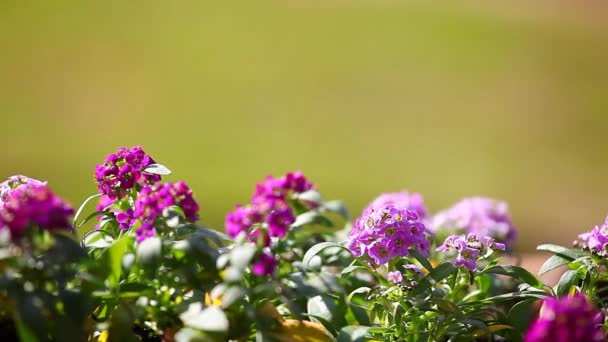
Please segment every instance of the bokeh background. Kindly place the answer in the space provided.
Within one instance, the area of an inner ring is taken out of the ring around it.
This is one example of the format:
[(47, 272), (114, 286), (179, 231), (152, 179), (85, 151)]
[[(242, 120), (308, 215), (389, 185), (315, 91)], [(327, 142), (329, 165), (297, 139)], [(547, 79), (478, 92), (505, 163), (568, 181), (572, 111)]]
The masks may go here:
[(406, 189), (423, 193), (430, 209), (436, 211), (468, 195), (484, 195), (508, 200), (521, 236), (519, 250), (528, 251), (541, 242), (569, 243), (580, 233), (603, 221), (608, 211), (608, 8), (600, 2), (510, 2), (498, 5), (481, 2), (452, 3), (372, 0), (178, 1), (8, 1), (0, 2), (0, 72), (1, 178), (17, 173), (48, 180), (56, 191), (76, 205), (96, 190), (93, 180), (93, 166), (119, 147), (140, 144), (156, 159), (174, 170), (169, 180), (185, 179), (195, 191), (204, 224), (222, 228), (224, 215), (235, 203), (248, 201), (255, 183), (267, 175), (299, 169), (316, 182), (326, 198), (344, 198), (354, 215), (379, 192)]

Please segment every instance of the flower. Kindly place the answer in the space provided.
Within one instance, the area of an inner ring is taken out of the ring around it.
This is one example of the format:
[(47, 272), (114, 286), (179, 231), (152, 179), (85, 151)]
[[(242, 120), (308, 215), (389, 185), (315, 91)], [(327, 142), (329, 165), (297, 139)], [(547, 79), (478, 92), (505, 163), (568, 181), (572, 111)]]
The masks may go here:
[(415, 248), (422, 254), (426, 255), (430, 246), (425, 227), (419, 220), (417, 213), (406, 209), (389, 205), (379, 208), (367, 208), (359, 218), (355, 220), (353, 228), (348, 237), (347, 246), (354, 257), (370, 257), (374, 265), (381, 265), (398, 256), (408, 256), (410, 248)]
[[(176, 206), (182, 209), (185, 219), (192, 222), (197, 221), (199, 207), (193, 196), (192, 192), (185, 182), (181, 181), (174, 183), (168, 182), (145, 186), (140, 192), (138, 197), (135, 201), (133, 215), (143, 223), (141, 227), (136, 230), (139, 242), (151, 236), (154, 236), (154, 228), (152, 223), (158, 218), (165, 215), (165, 210), (173, 206)], [(126, 225), (130, 224), (132, 220), (127, 211), (122, 218), (117, 215), (117, 219), (120, 223), (123, 218)]]
[(256, 261), (252, 264), (251, 269), (254, 274), (258, 276), (268, 276), (273, 274), (278, 262), (271, 254), (265, 251), (260, 254)]
[(48, 183), (42, 181), (31, 178), (21, 175), (15, 175), (10, 177), (5, 181), (0, 184), (0, 205), (4, 204), (3, 203), (12, 191), (22, 186), (44, 186)]
[(256, 188), (251, 202), (256, 203), (265, 202), (270, 199), (272, 200), (277, 199), (285, 201), (291, 193), (302, 193), (314, 189), (314, 184), (307, 180), (305, 176), (299, 171), (297, 172), (290, 172), (280, 178), (276, 178), (269, 176), (262, 182), (256, 185)]
[(368, 208), (377, 209), (389, 205), (416, 212), (421, 220), (427, 218), (427, 212), (422, 195), (418, 193), (410, 193), (405, 190), (400, 192), (384, 193), (379, 196), (368, 205)]
[(574, 243), (584, 249), (588, 249), (592, 252), (604, 257), (608, 255), (608, 217), (607, 217), (604, 224), (600, 226), (596, 226), (589, 232), (579, 235), (579, 240)]
[(478, 259), (489, 249), (496, 251), (498, 250), (505, 251), (505, 245), (494, 241), (494, 239), (488, 236), (480, 237), (472, 232), (466, 235), (452, 235), (446, 238), (442, 245), (435, 250), (448, 252), (453, 250), (457, 251), (457, 256), (454, 262), (454, 266), (463, 266), (470, 270), (475, 270)]
[(101, 165), (97, 165), (95, 171), (95, 176), (99, 191), (105, 195), (115, 198), (120, 192), (133, 188), (138, 184), (142, 186), (160, 181), (161, 177), (155, 174), (151, 174), (143, 172), (147, 166), (156, 163), (150, 156), (146, 154), (140, 146), (136, 146), (129, 149), (122, 147), (115, 153), (109, 155)]
[(604, 314), (599, 310), (595, 309), (591, 302), (582, 293), (578, 293), (573, 295), (560, 298), (551, 298), (544, 300), (539, 316), (531, 325), (524, 338), (525, 342), (551, 342), (582, 341), (597, 342), (606, 340), (606, 335), (601, 325), (604, 321)]
[(477, 197), (472, 197), (463, 199), (450, 208), (436, 214), (432, 219), (431, 229), (435, 232), (445, 231), (451, 233), (462, 234), (473, 233), (479, 236), (488, 236), (504, 243), (510, 250), (517, 235), (517, 231), (513, 225), (508, 210), (508, 205), (504, 202), (489, 198)]
[(74, 212), (72, 207), (54, 194), (45, 183), (30, 182), (25, 186), (18, 186), (7, 194), (3, 203), (0, 207), (0, 229), (9, 229), (11, 236), (13, 240), (22, 236), (26, 229), (36, 226), (45, 230), (62, 230), (71, 231), (72, 229), (69, 218)]
[(402, 266), (407, 271), (412, 272), (423, 277), (424, 273), (420, 267), (414, 264), (406, 264)]
[(403, 277), (400, 271), (396, 271), (392, 272), (388, 272), (388, 277), (387, 277), (390, 282), (397, 284), (402, 282), (403, 281)]

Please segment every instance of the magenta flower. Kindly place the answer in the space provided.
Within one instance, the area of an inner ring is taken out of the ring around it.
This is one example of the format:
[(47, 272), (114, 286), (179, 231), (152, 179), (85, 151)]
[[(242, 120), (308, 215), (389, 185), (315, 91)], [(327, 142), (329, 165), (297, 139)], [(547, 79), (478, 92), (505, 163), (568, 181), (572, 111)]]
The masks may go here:
[(579, 341), (598, 342), (606, 340), (606, 334), (602, 327), (605, 318), (603, 313), (594, 307), (590, 301), (580, 292), (574, 295), (560, 298), (551, 298), (544, 300), (539, 316), (532, 324), (526, 334), (524, 340), (526, 342), (564, 342)]
[(348, 237), (347, 246), (354, 257), (367, 257), (371, 259), (373, 265), (381, 265), (396, 257), (408, 257), (410, 249), (414, 248), (423, 255), (427, 255), (430, 246), (425, 227), (419, 220), (418, 213), (389, 205), (377, 209), (367, 208), (359, 218), (355, 220), (353, 228)]
[(47, 230), (61, 230), (72, 231), (72, 227), (69, 219), (74, 212), (73, 208), (57, 196), (43, 183), (36, 183), (32, 182), (25, 186), (18, 186), (7, 194), (3, 203), (0, 207), (0, 229), (9, 229), (11, 236), (13, 240), (22, 236), (26, 230), (33, 227), (37, 227)]
[(21, 175), (14, 175), (16, 176), (11, 176), (4, 182), (0, 183), (0, 206), (4, 202), (11, 192), (16, 189), (23, 186), (44, 186), (48, 183), (41, 181)]
[(278, 264), (278, 262), (276, 258), (267, 252), (262, 252), (256, 260), (252, 265), (251, 269), (254, 274), (258, 276), (269, 276), (273, 274)]
[(254, 194), (252, 198), (252, 202), (257, 204), (271, 200), (279, 199), (285, 201), (289, 198), (289, 195), (296, 193), (302, 193), (306, 191), (314, 189), (314, 184), (307, 180), (303, 174), (299, 172), (288, 173), (280, 178), (276, 178), (269, 176), (261, 183), (257, 184)]
[(463, 266), (470, 270), (475, 270), (479, 257), (483, 255), (490, 249), (496, 251), (498, 250), (505, 251), (505, 245), (494, 241), (492, 237), (478, 237), (476, 234), (470, 233), (467, 235), (452, 235), (446, 238), (442, 245), (435, 250), (446, 252), (455, 251), (457, 252), (457, 256), (454, 261), (454, 266)]
[(405, 209), (416, 212), (421, 220), (427, 218), (427, 212), (422, 194), (416, 193), (410, 193), (405, 190), (400, 192), (386, 193), (382, 194), (372, 201), (367, 208), (376, 209), (390, 205), (398, 208)]
[(395, 271), (393, 272), (388, 272), (388, 276), (387, 279), (391, 282), (397, 284), (401, 283), (403, 280), (403, 276), (401, 272), (399, 271)]
[[(151, 235), (154, 230), (151, 224), (155, 220), (163, 215), (165, 210), (173, 206), (180, 207), (184, 213), (185, 219), (194, 223), (198, 218), (198, 213), (199, 207), (193, 196), (192, 192), (185, 182), (180, 181), (175, 183), (168, 182), (145, 186), (140, 192), (138, 197), (134, 205), (135, 210), (133, 211), (134, 218), (138, 219), (144, 224), (136, 231), (138, 235), (138, 241), (142, 241)], [(124, 221), (127, 225), (132, 223), (132, 219), (127, 211)], [(117, 219), (120, 223), (122, 218), (117, 216)]]
[(473, 233), (479, 236), (488, 236), (493, 238), (498, 241), (505, 243), (507, 248), (511, 249), (513, 243), (517, 236), (517, 232), (511, 221), (507, 204), (504, 202), (489, 198), (475, 197), (463, 199), (450, 208), (436, 214), (432, 220), (431, 229), (435, 232), (443, 231), (454, 234), (464, 234)]
[(109, 155), (102, 165), (96, 165), (95, 176), (99, 191), (105, 195), (114, 198), (122, 191), (129, 190), (137, 185), (142, 186), (155, 183), (161, 180), (160, 175), (150, 174), (143, 172), (147, 166), (155, 163), (153, 159), (142, 150), (141, 146), (136, 146), (129, 149), (122, 147), (115, 153)]
[(584, 249), (588, 249), (592, 252), (601, 256), (606, 257), (608, 254), (608, 217), (607, 217), (604, 224), (600, 226), (596, 226), (589, 232), (579, 235), (579, 240), (575, 243)]

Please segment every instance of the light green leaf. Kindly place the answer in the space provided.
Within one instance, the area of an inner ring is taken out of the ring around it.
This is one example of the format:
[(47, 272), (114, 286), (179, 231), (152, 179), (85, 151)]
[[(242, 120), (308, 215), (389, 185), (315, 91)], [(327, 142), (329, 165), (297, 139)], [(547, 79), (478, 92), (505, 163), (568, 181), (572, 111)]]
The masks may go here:
[(308, 267), (309, 264), (312, 258), (318, 254), (323, 250), (330, 247), (338, 247), (343, 249), (347, 249), (342, 244), (334, 242), (321, 242), (311, 247), (305, 254), (303, 258), (303, 264)]
[(102, 196), (104, 194), (99, 193), (88, 197), (81, 205), (76, 212), (73, 219), (72, 224), (75, 227), (73, 228), (77, 228), (76, 225), (77, 222), (84, 209), (89, 202), (94, 199)]
[(213, 306), (209, 306), (204, 308), (200, 302), (196, 302), (189, 305), (188, 309), (179, 316), (185, 326), (205, 331), (216, 332), (227, 332), (229, 325), (229, 323), (224, 313), (220, 308)]
[(136, 254), (137, 259), (140, 265), (146, 269), (155, 269), (157, 265), (160, 261), (162, 256), (162, 240), (155, 236), (156, 237), (151, 237), (139, 243), (137, 247)]
[(151, 174), (162, 175), (168, 175), (172, 173), (167, 167), (161, 164), (155, 163), (157, 164), (152, 164), (146, 167), (143, 171), (143, 172)]

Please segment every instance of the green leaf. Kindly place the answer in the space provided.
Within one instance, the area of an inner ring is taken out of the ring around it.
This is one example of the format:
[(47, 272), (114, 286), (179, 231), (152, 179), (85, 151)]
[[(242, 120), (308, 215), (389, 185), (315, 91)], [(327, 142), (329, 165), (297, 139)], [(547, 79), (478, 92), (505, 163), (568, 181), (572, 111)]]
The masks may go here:
[(534, 314), (533, 305), (536, 301), (536, 299), (526, 299), (515, 304), (509, 311), (508, 316), (508, 320), (513, 327), (519, 332), (522, 333), (526, 331)]
[(205, 331), (216, 332), (224, 332), (228, 331), (229, 323), (224, 313), (220, 308), (213, 306), (209, 306), (204, 308), (200, 302), (196, 302), (189, 305), (188, 309), (179, 316), (185, 326)]
[(316, 224), (321, 225), (327, 227), (332, 227), (333, 223), (328, 219), (316, 211), (310, 211), (301, 214), (297, 216), (295, 222), (290, 227), (295, 228), (311, 224)]
[(572, 261), (580, 257), (587, 255), (587, 253), (579, 250), (571, 249), (557, 245), (551, 244), (545, 244), (537, 246), (537, 250), (544, 251), (548, 251), (557, 254), (566, 259)]
[(410, 254), (414, 256), (417, 261), (430, 272), (433, 270), (433, 267), (429, 260), (418, 252), (417, 250), (413, 249), (411, 251), (410, 249)]
[(317, 204), (319, 204), (323, 202), (322, 197), (318, 191), (314, 190), (309, 190), (302, 193), (296, 194), (294, 195), (294, 199), (302, 201), (311, 202)]
[(344, 326), (340, 331), (336, 340), (338, 342), (362, 342), (366, 341), (366, 337), (370, 328), (371, 327), (365, 326)]
[(19, 336), (19, 340), (23, 342), (38, 342), (38, 338), (36, 336), (24, 323), (19, 317), (15, 316), (14, 319), (18, 336)]
[(345, 276), (355, 271), (360, 270), (365, 270), (367, 269), (363, 266), (354, 264), (354, 261), (353, 264), (350, 265), (345, 268), (341, 271), (341, 276)]
[(231, 266), (241, 271), (246, 269), (251, 263), (251, 261), (255, 255), (256, 251), (256, 246), (249, 244), (239, 245), (234, 247), (230, 252), (230, 260)]
[(333, 317), (332, 313), (336, 310), (335, 305), (331, 299), (326, 296), (319, 295), (309, 298), (307, 302), (307, 312), (308, 314), (321, 317), (328, 321), (332, 321)]
[(152, 164), (146, 167), (143, 171), (143, 172), (151, 174), (162, 175), (168, 175), (172, 173), (167, 167), (161, 164), (155, 163), (157, 164)]
[(349, 218), (349, 214), (348, 210), (343, 202), (339, 200), (333, 200), (324, 203), (322, 208), (330, 212), (334, 212), (338, 214), (344, 218), (344, 219), (348, 219)]
[(519, 280), (530, 285), (538, 288), (542, 288), (543, 286), (542, 282), (536, 278), (533, 274), (523, 268), (518, 266), (508, 265), (498, 265), (485, 270), (479, 274), (499, 274), (509, 276)]
[(323, 250), (330, 247), (338, 247), (343, 249), (347, 249), (342, 244), (334, 242), (321, 242), (311, 247), (305, 254), (303, 258), (303, 263), (307, 268), (312, 258), (318, 254)]
[(504, 300), (523, 299), (545, 299), (551, 295), (547, 293), (542, 291), (520, 291), (494, 296), (485, 298), (480, 301), (487, 302), (495, 302)]
[(421, 279), (418, 285), (412, 291), (412, 295), (417, 295), (427, 290), (436, 284), (449, 276), (458, 269), (450, 263), (446, 262), (439, 265), (430, 272), (425, 277)]
[(347, 301), (349, 302), (351, 301), (353, 296), (357, 294), (368, 293), (371, 291), (371, 288), (367, 287), (361, 287), (352, 291), (347, 297)]
[(110, 273), (109, 276), (109, 281), (112, 286), (116, 286), (120, 280), (122, 269), (122, 263), (123, 255), (128, 251), (130, 246), (132, 243), (132, 238), (127, 236), (115, 241), (106, 251), (109, 259), (108, 264)]
[(146, 239), (138, 244), (136, 252), (137, 259), (140, 265), (142, 265), (144, 269), (152, 270), (156, 269), (156, 267), (161, 260), (162, 256), (162, 240), (155, 236)]
[(568, 263), (572, 261), (557, 254), (553, 255), (544, 262), (540, 269), (539, 274), (540, 275), (541, 275), (555, 269)]
[(76, 230), (76, 223), (81, 215), (83, 210), (90, 201), (94, 199), (102, 196), (104, 194), (99, 193), (91, 196), (86, 199), (85, 200), (81, 205), (76, 212), (73, 219), (72, 224)]
[(109, 234), (103, 230), (93, 230), (95, 231), (90, 231), (85, 234), (83, 238), (82, 243), (85, 248), (106, 248), (112, 245), (114, 241), (113, 237)]
[(576, 271), (572, 270), (567, 270), (561, 277), (559, 281), (557, 286), (556, 293), (559, 297), (560, 296), (567, 294), (569, 291), (575, 284), (578, 278), (578, 275)]

